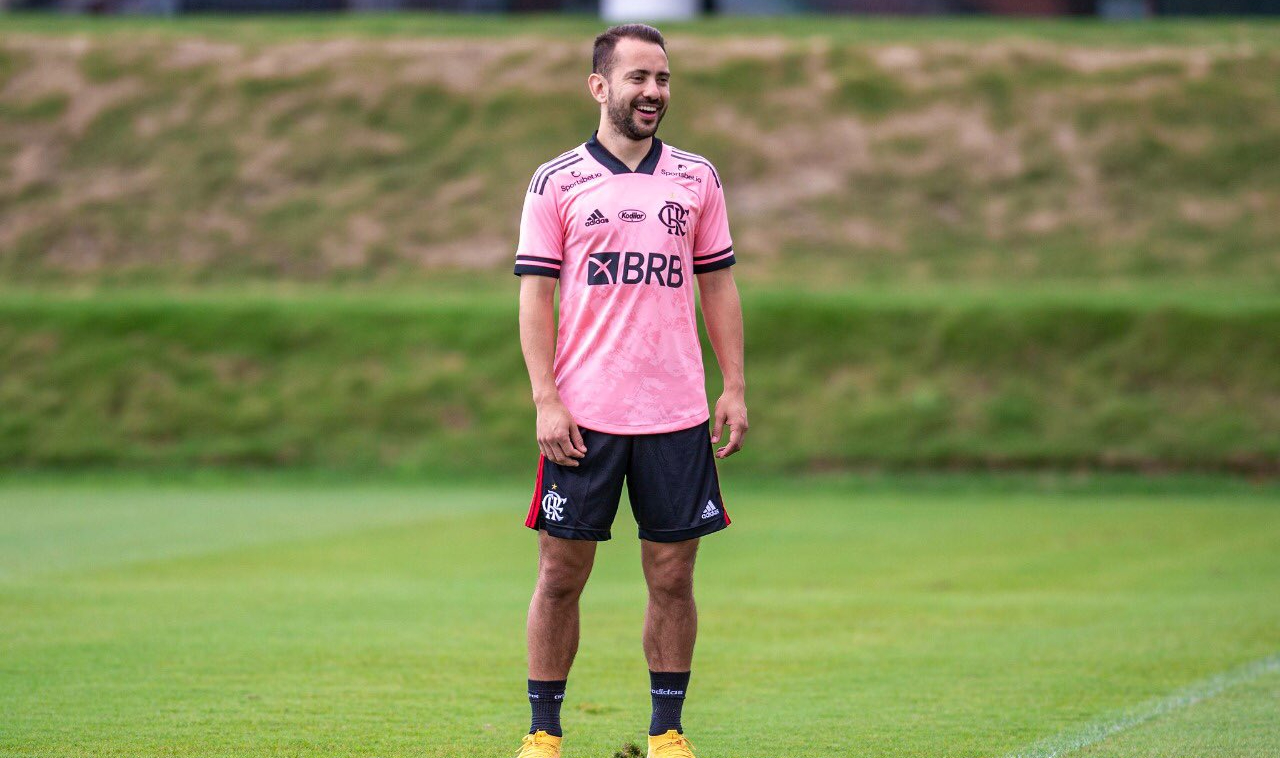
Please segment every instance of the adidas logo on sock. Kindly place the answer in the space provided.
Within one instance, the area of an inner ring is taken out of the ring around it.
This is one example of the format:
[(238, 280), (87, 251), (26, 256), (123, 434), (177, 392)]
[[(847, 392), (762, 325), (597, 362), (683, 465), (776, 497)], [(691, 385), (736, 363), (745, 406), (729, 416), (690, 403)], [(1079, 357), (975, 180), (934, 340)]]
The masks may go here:
[(584, 226), (590, 226), (603, 223), (607, 223), (609, 222), (608, 218), (603, 215), (599, 209), (595, 209), (589, 216)]
[(705, 519), (711, 518), (721, 514), (721, 512), (710, 499), (708, 500), (704, 509), (702, 512), (701, 517)]

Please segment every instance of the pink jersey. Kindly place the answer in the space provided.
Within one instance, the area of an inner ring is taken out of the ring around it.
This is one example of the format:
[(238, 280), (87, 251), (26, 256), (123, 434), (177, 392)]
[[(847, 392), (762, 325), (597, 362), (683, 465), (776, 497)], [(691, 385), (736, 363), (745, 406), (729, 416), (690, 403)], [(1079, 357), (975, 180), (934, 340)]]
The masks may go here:
[(559, 394), (579, 426), (612, 434), (652, 434), (689, 428), (709, 418), (695, 308), (694, 275), (717, 270), (735, 263), (722, 188), (717, 172), (708, 160), (653, 140), (651, 150), (633, 172), (593, 138), (538, 168), (526, 193), (514, 272), (560, 278), (560, 311), (554, 371)]

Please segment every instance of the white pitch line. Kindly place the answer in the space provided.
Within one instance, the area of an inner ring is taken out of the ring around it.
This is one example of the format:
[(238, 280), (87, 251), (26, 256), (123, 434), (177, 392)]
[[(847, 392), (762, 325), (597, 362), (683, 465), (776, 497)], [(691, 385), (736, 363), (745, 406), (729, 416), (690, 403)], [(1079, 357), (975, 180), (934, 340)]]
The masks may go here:
[(1164, 697), (1147, 701), (1139, 705), (1077, 729), (1065, 731), (1036, 743), (1005, 758), (1054, 758), (1071, 753), (1147, 722), (1214, 697), (1230, 688), (1250, 682), (1271, 673), (1280, 671), (1280, 653), (1267, 657), (1195, 682)]

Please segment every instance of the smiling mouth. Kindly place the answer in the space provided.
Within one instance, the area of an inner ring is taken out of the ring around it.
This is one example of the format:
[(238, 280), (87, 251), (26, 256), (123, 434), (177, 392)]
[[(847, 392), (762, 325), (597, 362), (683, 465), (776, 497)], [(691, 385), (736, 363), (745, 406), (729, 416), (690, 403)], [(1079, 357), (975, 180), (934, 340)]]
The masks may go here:
[(660, 112), (660, 106), (649, 104), (635, 106), (634, 110), (640, 117), (646, 120), (652, 120), (656, 118)]

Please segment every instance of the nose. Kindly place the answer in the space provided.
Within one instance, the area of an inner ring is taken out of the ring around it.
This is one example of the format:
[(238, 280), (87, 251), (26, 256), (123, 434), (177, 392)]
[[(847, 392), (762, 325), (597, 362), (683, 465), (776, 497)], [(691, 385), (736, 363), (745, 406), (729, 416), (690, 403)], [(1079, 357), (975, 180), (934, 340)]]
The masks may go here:
[(647, 79), (642, 95), (649, 100), (657, 101), (661, 101), (661, 92), (656, 79), (652, 77)]

